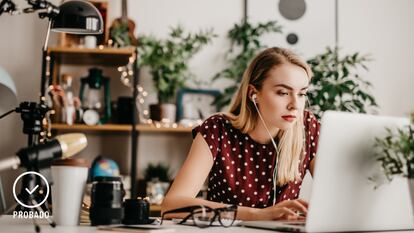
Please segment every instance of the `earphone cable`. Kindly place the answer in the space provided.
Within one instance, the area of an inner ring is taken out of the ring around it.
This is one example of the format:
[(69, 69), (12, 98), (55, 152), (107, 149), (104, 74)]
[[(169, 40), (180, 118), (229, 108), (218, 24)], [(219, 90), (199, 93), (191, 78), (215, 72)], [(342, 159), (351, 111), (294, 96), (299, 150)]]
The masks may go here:
[(276, 192), (277, 186), (277, 178), (278, 172), (277, 174), (278, 166), (278, 159), (279, 151), (277, 145), (274, 140), (261, 114), (254, 99), (253, 100), (254, 105), (263, 124), (271, 140), (276, 152), (276, 159), (274, 168), (273, 173), (273, 204), (274, 206), (276, 202), (276, 198), (277, 190)]

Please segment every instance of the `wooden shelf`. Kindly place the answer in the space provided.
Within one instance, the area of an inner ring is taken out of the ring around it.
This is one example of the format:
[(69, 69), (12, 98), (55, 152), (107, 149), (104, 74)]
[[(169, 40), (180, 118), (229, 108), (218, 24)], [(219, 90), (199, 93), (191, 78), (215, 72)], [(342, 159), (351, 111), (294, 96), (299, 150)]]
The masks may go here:
[(101, 49), (97, 48), (89, 49), (91, 48), (61, 47), (49, 47), (48, 50), (49, 55), (54, 57), (55, 61), (61, 64), (84, 65), (93, 65), (116, 66), (122, 66), (128, 64), (130, 57), (134, 55), (135, 49), (134, 47), (120, 48), (103, 48)]
[[(128, 132), (132, 131), (132, 125), (110, 124), (98, 125), (94, 126), (90, 126), (82, 124), (76, 124), (72, 125), (52, 123), (52, 130), (73, 131), (97, 131), (120, 132)], [(136, 128), (138, 132), (153, 132), (176, 133), (190, 133), (193, 129), (189, 127), (178, 126), (177, 128), (168, 127), (162, 127), (158, 128), (152, 125), (148, 125), (138, 124)]]

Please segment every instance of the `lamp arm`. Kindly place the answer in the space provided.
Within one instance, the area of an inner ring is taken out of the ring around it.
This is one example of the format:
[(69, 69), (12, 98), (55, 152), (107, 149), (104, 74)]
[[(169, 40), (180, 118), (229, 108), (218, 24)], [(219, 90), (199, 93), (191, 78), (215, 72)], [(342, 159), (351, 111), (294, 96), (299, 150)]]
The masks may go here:
[(49, 18), (47, 31), (46, 35), (43, 48), (43, 51), (47, 51), (47, 47), (49, 39), (50, 32), (51, 30), (51, 26), (52, 20), (50, 19)]
[(47, 58), (48, 56), (47, 47), (49, 39), (49, 36), (51, 28), (51, 19), (49, 19), (47, 31), (44, 43), (42, 50), (42, 61), (41, 76), (40, 99), (41, 103), (44, 103), (46, 100), (46, 96), (45, 98), (46, 92), (46, 87), (45, 87), (47, 79), (49, 78), (47, 72)]
[(1, 119), (10, 114), (16, 111), (16, 109), (13, 109), (9, 111), (0, 116), (0, 120)]

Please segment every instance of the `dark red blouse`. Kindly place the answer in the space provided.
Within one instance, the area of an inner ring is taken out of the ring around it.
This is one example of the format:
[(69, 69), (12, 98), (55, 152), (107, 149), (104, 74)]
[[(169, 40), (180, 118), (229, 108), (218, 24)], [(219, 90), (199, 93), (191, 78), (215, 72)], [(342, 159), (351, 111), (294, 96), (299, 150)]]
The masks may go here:
[[(248, 135), (233, 127), (227, 117), (222, 114), (217, 114), (208, 118), (199, 126), (193, 129), (193, 138), (199, 131), (207, 143), (214, 159), (214, 163), (209, 175), (208, 190), (208, 200), (225, 203), (251, 207), (262, 208), (272, 205), (273, 195), (273, 185), (272, 181), (273, 167), (275, 160), (275, 150), (271, 142), (268, 144), (261, 144), (255, 141)], [(304, 116), (304, 121), (306, 136), (306, 144), (304, 149), (305, 157), (299, 168), (302, 180), (310, 166), (310, 162), (316, 154), (319, 132), (319, 122), (312, 113), (305, 111)], [(294, 181), (277, 188), (277, 196), (276, 203), (285, 200), (297, 199), (301, 188), (302, 181)]]

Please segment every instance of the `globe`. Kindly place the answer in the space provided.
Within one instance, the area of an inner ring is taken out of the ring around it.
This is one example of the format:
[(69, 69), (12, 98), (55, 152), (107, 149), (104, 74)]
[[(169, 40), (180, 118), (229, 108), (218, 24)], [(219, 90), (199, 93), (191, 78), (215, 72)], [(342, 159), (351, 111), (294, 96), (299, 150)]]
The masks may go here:
[(119, 176), (120, 174), (119, 168), (116, 162), (110, 159), (100, 159), (95, 162), (96, 163), (92, 166), (91, 171), (92, 179), (99, 176), (110, 177)]

